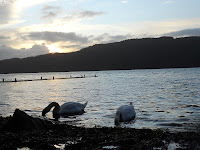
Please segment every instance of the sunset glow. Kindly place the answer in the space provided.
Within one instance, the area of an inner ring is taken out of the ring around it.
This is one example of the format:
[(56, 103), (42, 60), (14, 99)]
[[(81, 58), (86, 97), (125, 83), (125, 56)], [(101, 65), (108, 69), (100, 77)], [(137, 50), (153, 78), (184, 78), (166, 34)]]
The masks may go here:
[(55, 45), (46, 45), (50, 51), (48, 52), (53, 53), (62, 53), (64, 52)]
[[(76, 1), (70, 0), (36, 0), (32, 1), (22, 0), (15, 0), (0, 5), (0, 60), (17, 57), (19, 56), (18, 52), (26, 50), (33, 50), (32, 48), (36, 45), (37, 48), (36, 53), (39, 55), (46, 53), (58, 53), (78, 51), (83, 48), (97, 44), (117, 42), (128, 39), (165, 36), (173, 36), (177, 37), (182, 36), (199, 36), (200, 30), (200, 1), (194, 0), (189, 1), (187, 0), (157, 0), (152, 2), (123, 0), (118, 1), (114, 0), (105, 1), (85, 0), (80, 0)], [(29, 56), (33, 56), (31, 52)]]

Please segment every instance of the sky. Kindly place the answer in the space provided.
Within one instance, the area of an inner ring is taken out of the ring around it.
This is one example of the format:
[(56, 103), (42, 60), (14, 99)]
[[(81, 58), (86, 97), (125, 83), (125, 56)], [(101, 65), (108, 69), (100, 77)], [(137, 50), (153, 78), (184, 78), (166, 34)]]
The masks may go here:
[(63, 52), (70, 52), (77, 51), (83, 48), (97, 44), (117, 42), (129, 39), (150, 37), (171, 36), (175, 37), (190, 36), (200, 36), (200, 0), (119, 0), (0, 0), (0, 60), (12, 58), (22, 58), (40, 55), (48, 53)]

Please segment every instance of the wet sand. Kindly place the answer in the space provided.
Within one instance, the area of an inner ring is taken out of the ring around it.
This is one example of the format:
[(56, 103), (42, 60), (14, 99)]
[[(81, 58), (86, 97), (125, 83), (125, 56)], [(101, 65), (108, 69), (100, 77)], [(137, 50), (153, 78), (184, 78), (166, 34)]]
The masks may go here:
[(9, 149), (9, 150), (26, 147), (39, 150), (46, 149), (50, 150), (59, 149), (81, 149), (85, 150), (92, 149), (92, 150), (99, 149), (133, 149), (137, 150), (144, 149), (178, 149), (178, 150), (185, 149), (191, 150), (200, 149), (200, 132), (174, 132), (174, 133), (164, 130), (156, 129), (158, 130), (144, 129), (122, 128), (112, 128), (108, 127), (102, 128), (89, 128), (77, 127), (64, 124), (55, 123), (52, 125), (48, 126), (44, 129), (38, 130), (34, 129), (22, 130), (11, 129), (7, 129), (1, 128), (13, 117), (5, 117), (7, 118), (0, 117), (0, 149), (4, 150)]

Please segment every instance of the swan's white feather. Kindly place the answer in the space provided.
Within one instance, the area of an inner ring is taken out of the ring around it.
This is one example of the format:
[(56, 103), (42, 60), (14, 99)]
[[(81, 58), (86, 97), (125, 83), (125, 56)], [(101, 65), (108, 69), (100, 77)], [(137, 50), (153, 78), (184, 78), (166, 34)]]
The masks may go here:
[(60, 106), (60, 112), (61, 116), (63, 114), (74, 114), (79, 113), (84, 111), (85, 106), (82, 104), (75, 102), (66, 102), (68, 103), (64, 103), (64, 104)]
[(136, 117), (136, 113), (133, 105), (132, 104), (131, 102), (130, 105), (123, 105), (118, 108), (115, 115), (115, 125), (119, 125), (119, 122), (124, 122), (129, 121), (135, 118)]
[(120, 121), (128, 121), (134, 118), (136, 114), (133, 106), (131, 105), (124, 105), (120, 106), (117, 110), (119, 113), (120, 111), (121, 116)]
[(84, 108), (86, 107), (87, 103), (87, 102), (84, 104), (83, 104), (76, 102), (69, 102), (62, 104), (64, 105), (58, 106), (60, 105), (56, 102), (51, 102), (53, 103), (50, 103), (47, 107), (43, 109), (42, 114), (42, 116), (46, 116), (44, 115), (50, 111), (52, 107), (54, 107), (53, 112), (53, 116), (54, 118), (58, 118), (61, 115), (70, 115), (83, 114), (84, 112)]

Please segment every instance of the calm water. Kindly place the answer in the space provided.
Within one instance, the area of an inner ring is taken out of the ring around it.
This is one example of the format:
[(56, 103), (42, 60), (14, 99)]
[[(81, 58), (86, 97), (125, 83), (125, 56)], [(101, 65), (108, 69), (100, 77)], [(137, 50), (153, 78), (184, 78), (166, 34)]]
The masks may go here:
[[(42, 80), (18, 82), (0, 82), (0, 115), (5, 116), (12, 115), (15, 109), (18, 108), (27, 112), (27, 114), (41, 116), (41, 112), (50, 102), (54, 101), (60, 104), (71, 101), (84, 103), (88, 100), (88, 104), (83, 115), (75, 116), (68, 118), (60, 118), (60, 121), (79, 126), (91, 127), (98, 126), (114, 126), (114, 115), (118, 106), (133, 102), (137, 116), (134, 121), (127, 123), (122, 123), (122, 126), (126, 127), (141, 128), (168, 128), (172, 130), (179, 130), (181, 129), (192, 130), (199, 125), (200, 121), (200, 68), (189, 68), (185, 69), (163, 69), (141, 70), (114, 71), (80, 72), (54, 73), (40, 73), (18, 74), (0, 74), (0, 80), (11, 81), (15, 79), (20, 80), (40, 79), (42, 77), (46, 79), (50, 79), (54, 76), (56, 80)], [(57, 79), (58, 78), (80, 77), (85, 75), (85, 78)], [(49, 111), (47, 117), (52, 118), (52, 115)], [(94, 77), (95, 74), (99, 77)]]

